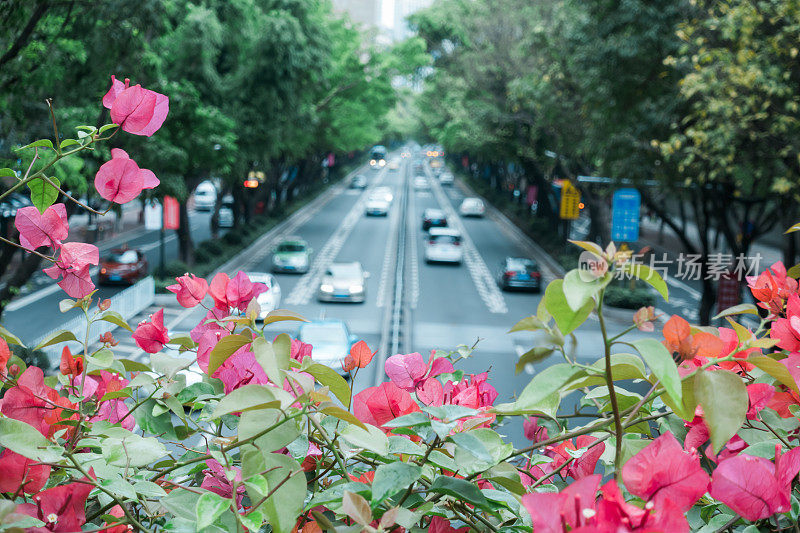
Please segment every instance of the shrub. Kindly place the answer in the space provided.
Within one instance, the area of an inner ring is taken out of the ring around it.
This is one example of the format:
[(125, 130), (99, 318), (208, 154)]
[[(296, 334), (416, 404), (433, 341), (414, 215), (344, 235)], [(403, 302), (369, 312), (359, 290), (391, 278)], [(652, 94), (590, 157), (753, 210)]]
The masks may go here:
[(45, 372), (49, 371), (51, 365), (46, 353), (41, 350), (34, 350), (34, 348), (17, 345), (11, 345), (10, 347), (13, 355), (18, 357), (28, 366), (34, 366), (39, 367)]
[(604, 303), (611, 307), (636, 310), (642, 307), (653, 306), (656, 300), (655, 295), (652, 290), (645, 287), (637, 287), (632, 289), (628, 286), (611, 284), (607, 287), (604, 298)]
[(165, 265), (164, 273), (161, 273), (163, 277), (173, 279), (182, 276), (190, 270), (189, 266), (185, 263), (176, 259), (175, 261), (171, 261)]

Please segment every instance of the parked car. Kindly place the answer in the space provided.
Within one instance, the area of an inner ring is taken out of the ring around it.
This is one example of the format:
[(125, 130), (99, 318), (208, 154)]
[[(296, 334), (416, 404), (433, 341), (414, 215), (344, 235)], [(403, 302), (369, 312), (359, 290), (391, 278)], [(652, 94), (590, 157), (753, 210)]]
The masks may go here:
[(535, 261), (525, 258), (508, 257), (501, 263), (499, 279), (499, 285), (502, 290), (518, 289), (529, 290), (536, 292), (540, 292), (541, 288), (541, 274), (538, 266)]
[(234, 202), (232, 195), (226, 195), (223, 199), (219, 211), (219, 228), (232, 228), (234, 224), (233, 210)]
[(438, 227), (430, 229), (425, 248), (425, 259), (427, 263), (452, 263), (457, 264), (461, 263), (463, 258), (462, 243), (462, 237), (459, 231), (449, 228), (444, 228)]
[(306, 241), (298, 237), (287, 237), (280, 242), (272, 251), (272, 272), (293, 273), (304, 273), (308, 272), (310, 265), (310, 258), (312, 250), (308, 245)]
[(100, 285), (115, 284), (133, 284), (140, 280), (148, 275), (148, 263), (145, 255), (139, 250), (125, 248), (113, 249), (107, 256), (100, 259), (99, 266), (98, 282)]
[(388, 214), (391, 204), (387, 201), (381, 197), (376, 198), (372, 197), (367, 200), (365, 207), (365, 214), (368, 216), (388, 216)]
[(361, 303), (365, 301), (365, 286), (369, 273), (365, 272), (360, 262), (344, 262), (340, 263), (333, 263), (329, 266), (321, 280), (318, 292), (318, 300), (322, 302), (344, 302)]
[(459, 208), (459, 211), (462, 216), (479, 217), (483, 217), (485, 213), (485, 206), (483, 201), (478, 198), (465, 198), (462, 202)]
[(197, 211), (211, 211), (215, 206), (217, 198), (217, 188), (209, 181), (204, 181), (197, 186), (194, 192), (194, 206)]
[(313, 345), (312, 359), (317, 363), (327, 366), (342, 375), (346, 374), (342, 367), (342, 363), (352, 347), (358, 340), (356, 336), (350, 333), (346, 325), (342, 320), (317, 320), (303, 323), (300, 327), (297, 337), (300, 341)]
[(352, 179), (350, 183), (350, 187), (354, 189), (363, 189), (367, 187), (368, 182), (366, 177), (361, 174), (356, 174)]
[(281, 299), (281, 287), (273, 274), (262, 272), (249, 272), (245, 273), (252, 282), (262, 283), (266, 286), (268, 290), (259, 294), (257, 301), (260, 307), (259, 320), (264, 320), (268, 313), (280, 307)]
[(452, 173), (448, 171), (442, 173), (439, 177), (439, 181), (441, 185), (446, 186), (453, 185), (454, 181), (454, 177)]
[(435, 227), (447, 227), (448, 223), (445, 214), (441, 209), (429, 208), (424, 210), (423, 214), (422, 229), (423, 231), (427, 231)]
[(426, 190), (430, 188), (429, 183), (427, 178), (423, 176), (414, 177), (413, 186), (415, 190)]

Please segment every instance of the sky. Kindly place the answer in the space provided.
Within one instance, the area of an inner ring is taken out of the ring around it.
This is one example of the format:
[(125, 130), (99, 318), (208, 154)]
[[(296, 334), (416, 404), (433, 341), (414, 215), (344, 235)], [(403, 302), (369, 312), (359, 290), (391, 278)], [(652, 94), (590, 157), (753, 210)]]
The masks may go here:
[(381, 4), (382, 8), (381, 15), (381, 24), (386, 27), (392, 28), (394, 24), (394, 0), (382, 0)]

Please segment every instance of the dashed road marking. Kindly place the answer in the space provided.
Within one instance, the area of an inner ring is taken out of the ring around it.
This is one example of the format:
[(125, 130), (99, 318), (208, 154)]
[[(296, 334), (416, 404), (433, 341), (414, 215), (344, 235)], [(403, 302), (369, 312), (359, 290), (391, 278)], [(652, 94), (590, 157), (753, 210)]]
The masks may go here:
[(464, 261), (472, 278), (479, 295), (491, 313), (500, 314), (509, 313), (505, 300), (496, 283), (494, 277), (472, 241), (451, 202), (436, 179), (431, 175), (432, 189), (434, 194), (443, 211), (445, 211), (449, 225), (462, 233), (462, 245), (464, 249)]
[(385, 250), (381, 272), (377, 297), (377, 303), (378, 307), (383, 307), (388, 304), (389, 293), (388, 289), (391, 282), (391, 270), (396, 261), (398, 233), (399, 222), (401, 217), (399, 202), (394, 201), (391, 207), (389, 227), (390, 231)]
[(408, 213), (410, 214), (408, 222), (408, 233), (409, 237), (406, 242), (410, 248), (409, 266), (410, 282), (410, 300), (409, 304), (411, 309), (416, 309), (419, 299), (420, 290), (419, 273), (418, 246), (418, 242), (415, 238), (416, 232), (416, 223), (417, 219), (416, 214), (415, 195), (410, 193), (409, 198)]

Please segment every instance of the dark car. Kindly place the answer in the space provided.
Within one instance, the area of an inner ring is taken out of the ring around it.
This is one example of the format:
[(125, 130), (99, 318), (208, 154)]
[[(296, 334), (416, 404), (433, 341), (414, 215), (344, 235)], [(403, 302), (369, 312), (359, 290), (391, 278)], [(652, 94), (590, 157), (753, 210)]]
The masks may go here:
[(352, 177), (350, 184), (350, 188), (357, 189), (362, 189), (366, 188), (368, 183), (367, 178), (363, 175), (359, 174)]
[(121, 248), (113, 250), (109, 254), (100, 260), (98, 281), (100, 285), (111, 284), (131, 284), (135, 283), (148, 275), (148, 263), (144, 254), (138, 250)]
[(536, 262), (529, 259), (508, 257), (502, 262), (499, 280), (499, 285), (502, 290), (518, 289), (523, 290), (529, 290), (539, 293), (541, 288), (541, 274), (538, 266)]
[(433, 227), (447, 227), (448, 225), (445, 213), (442, 210), (430, 208), (423, 212), (422, 230), (427, 231)]

